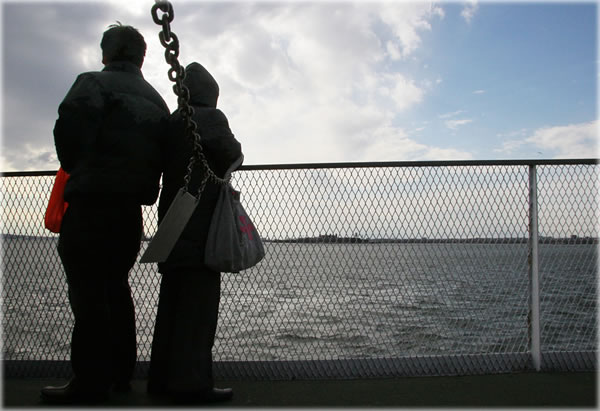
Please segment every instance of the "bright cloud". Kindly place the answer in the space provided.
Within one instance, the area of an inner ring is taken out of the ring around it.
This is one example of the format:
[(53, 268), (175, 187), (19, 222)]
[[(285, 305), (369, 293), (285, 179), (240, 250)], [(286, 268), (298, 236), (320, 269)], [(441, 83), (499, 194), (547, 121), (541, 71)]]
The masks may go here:
[[(503, 142), (501, 147), (494, 150), (496, 152), (510, 154), (523, 149), (543, 155), (548, 158), (586, 158), (598, 156), (598, 138), (599, 136), (598, 121), (594, 121), (585, 123), (563, 126), (544, 127), (534, 131), (533, 134), (527, 133), (526, 128), (503, 135), (514, 138)], [(523, 136), (523, 138), (515, 138), (513, 137)]]
[[(394, 116), (422, 102), (428, 92), (419, 84), (432, 84), (436, 81), (419, 81), (382, 63), (408, 57), (421, 45), (420, 32), (430, 30), (432, 19), (444, 17), (441, 9), (422, 3), (387, 2), (356, 4), (345, 3), (244, 5), (239, 15), (229, 8), (231, 22), (223, 21), (216, 37), (182, 24), (180, 39), (186, 39), (186, 56), (202, 56), (202, 63), (215, 75), (221, 86), (220, 108), (229, 116), (232, 129), (243, 143), (248, 163), (260, 163), (321, 161), (376, 160), (381, 157), (366, 156), (379, 150), (365, 150), (385, 134), (404, 135), (404, 131), (392, 125)], [(201, 28), (208, 10), (197, 7), (185, 16), (187, 20), (198, 21)], [(384, 24), (391, 36), (385, 39), (374, 29)]]
[(393, 32), (398, 43), (391, 46), (395, 51), (392, 57), (396, 59), (405, 58), (415, 51), (421, 44), (421, 38), (419, 32), (431, 30), (431, 21), (433, 17), (444, 18), (445, 13), (441, 7), (432, 5), (424, 2), (403, 3), (401, 8), (398, 2), (386, 2), (378, 6), (379, 10), (378, 13), (379, 17)]
[(533, 145), (543, 152), (549, 152), (554, 153), (554, 158), (585, 158), (598, 156), (598, 139), (599, 135), (598, 120), (586, 123), (542, 128), (535, 131), (533, 135), (525, 140), (525, 142)]

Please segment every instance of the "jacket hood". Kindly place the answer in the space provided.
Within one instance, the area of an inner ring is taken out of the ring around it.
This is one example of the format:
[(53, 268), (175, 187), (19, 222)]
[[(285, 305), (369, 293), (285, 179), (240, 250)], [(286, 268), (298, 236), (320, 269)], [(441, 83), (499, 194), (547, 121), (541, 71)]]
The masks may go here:
[(216, 107), (219, 94), (219, 87), (216, 81), (213, 77), (201, 64), (195, 62), (188, 65), (185, 70), (185, 78), (182, 83), (190, 90), (190, 104), (212, 107)]

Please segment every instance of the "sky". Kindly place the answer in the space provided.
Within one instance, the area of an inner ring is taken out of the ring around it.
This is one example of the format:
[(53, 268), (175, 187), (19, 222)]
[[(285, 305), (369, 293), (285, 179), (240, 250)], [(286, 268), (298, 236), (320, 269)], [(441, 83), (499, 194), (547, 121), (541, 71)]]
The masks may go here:
[[(239, 1), (172, 1), (175, 11), (171, 28), (181, 42), (179, 61), (184, 65), (197, 60), (213, 74), (220, 86), (219, 108), (224, 112), (236, 137), (242, 144), (246, 164), (385, 161), (598, 158), (598, 7), (596, 2), (411, 2), (390, 0), (382, 2), (315, 1), (243, 2)], [(139, 28), (149, 46), (142, 70), (145, 78), (160, 92), (172, 111), (177, 107), (156, 25), (150, 15), (152, 0), (112, 0), (99, 2), (2, 1), (2, 143), (0, 153), (0, 171), (55, 170), (59, 165), (55, 152), (52, 132), (59, 105), (80, 72), (102, 70), (100, 43), (102, 34), (115, 20)]]

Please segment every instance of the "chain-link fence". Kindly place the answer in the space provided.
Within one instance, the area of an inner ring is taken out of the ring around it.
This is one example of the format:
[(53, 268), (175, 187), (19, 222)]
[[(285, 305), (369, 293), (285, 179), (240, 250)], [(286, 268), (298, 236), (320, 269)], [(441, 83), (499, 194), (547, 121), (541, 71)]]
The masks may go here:
[[(216, 376), (271, 378), (360, 377), (398, 375), (441, 375), (516, 371), (532, 369), (532, 307), (531, 260), (539, 259), (539, 326), (542, 369), (596, 369), (597, 339), (598, 204), (598, 161), (581, 161), (330, 164), (245, 167), (234, 175), (233, 185), (242, 191), (242, 201), (265, 240), (266, 258), (257, 266), (239, 274), (224, 274), (219, 323), (214, 351)], [(7, 173), (0, 179), (2, 192), (3, 352), (6, 375), (67, 375), (72, 317), (67, 301), (65, 277), (56, 250), (57, 237), (43, 229), (43, 215), (53, 181), (53, 173)], [(154, 264), (135, 265), (129, 278), (136, 305), (139, 371), (143, 376), (149, 360), (160, 279)], [(537, 203), (538, 253), (532, 256), (530, 211), (532, 202)], [(155, 206), (144, 208), (145, 235), (150, 238), (157, 229)], [(530, 197), (530, 170), (537, 171), (537, 196)]]

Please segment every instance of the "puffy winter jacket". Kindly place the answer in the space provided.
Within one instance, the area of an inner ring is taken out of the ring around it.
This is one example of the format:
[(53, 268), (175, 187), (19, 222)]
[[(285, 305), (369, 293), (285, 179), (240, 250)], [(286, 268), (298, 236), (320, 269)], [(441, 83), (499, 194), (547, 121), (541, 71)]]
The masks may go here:
[[(211, 169), (222, 178), (225, 172), (242, 154), (240, 143), (236, 140), (230, 129), (227, 118), (216, 106), (219, 93), (218, 84), (206, 69), (198, 63), (192, 63), (186, 67), (185, 84), (190, 91), (190, 103), (194, 109), (193, 119), (197, 124), (203, 150)], [(218, 185), (208, 182), (202, 194), (199, 203), (166, 262), (159, 264), (159, 271), (163, 273), (179, 268), (204, 269), (203, 262), (207, 233), (218, 196)], [(165, 165), (163, 177), (163, 187), (160, 197), (158, 210), (159, 222), (161, 222), (178, 190), (183, 186), (189, 160), (192, 154), (192, 145), (185, 131), (185, 124), (179, 111), (175, 111), (169, 121), (169, 139), (165, 149)], [(188, 190), (195, 195), (203, 178), (204, 173), (200, 164), (196, 164), (193, 170)]]
[(106, 198), (118, 201), (131, 201), (141, 204), (152, 204), (157, 200), (162, 169), (162, 145), (165, 137), (169, 113), (168, 107), (156, 90), (144, 80), (141, 71), (136, 65), (126, 62), (114, 62), (109, 64), (100, 72), (91, 72), (80, 74), (59, 107), (59, 116), (53, 129), (57, 154), (61, 165), (70, 175), (65, 191), (65, 200), (69, 201), (78, 196), (93, 198)]

